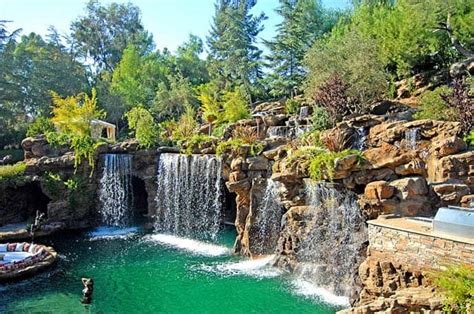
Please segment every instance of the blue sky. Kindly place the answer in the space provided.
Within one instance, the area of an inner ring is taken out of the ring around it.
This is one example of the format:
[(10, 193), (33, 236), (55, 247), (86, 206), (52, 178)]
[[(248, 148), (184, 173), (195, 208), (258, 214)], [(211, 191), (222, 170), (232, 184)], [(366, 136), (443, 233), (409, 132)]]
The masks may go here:
[[(208, 33), (214, 12), (214, 0), (132, 0), (131, 2), (139, 7), (142, 13), (142, 20), (146, 29), (152, 33), (156, 44), (159, 49), (166, 47), (173, 51), (188, 38), (188, 34), (192, 33), (204, 39)], [(0, 20), (9, 20), (14, 22), (7, 24), (9, 31), (22, 27), (24, 33), (35, 32), (43, 35), (47, 33), (47, 28), (52, 24), (62, 33), (69, 33), (69, 26), (72, 20), (85, 13), (84, 8), (88, 0), (0, 0)], [(280, 21), (278, 16), (274, 11), (278, 4), (278, 0), (259, 0), (254, 10), (255, 14), (264, 11), (268, 18), (265, 22), (265, 29), (259, 37), (266, 39), (273, 37), (276, 25)], [(324, 5), (335, 8), (341, 8), (348, 4), (348, 0), (323, 0)], [(112, 2), (111, 0), (101, 0), (103, 4)], [(123, 3), (130, 1), (116, 0), (114, 2)]]

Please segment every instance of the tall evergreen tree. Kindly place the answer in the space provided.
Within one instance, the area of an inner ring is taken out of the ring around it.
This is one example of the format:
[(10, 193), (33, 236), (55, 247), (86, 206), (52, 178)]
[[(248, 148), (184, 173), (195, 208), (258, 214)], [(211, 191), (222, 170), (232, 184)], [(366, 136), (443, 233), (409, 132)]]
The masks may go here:
[(305, 70), (303, 66), (303, 61), (305, 53), (312, 45), (316, 39), (331, 30), (337, 21), (340, 15), (337, 11), (324, 10), (320, 0), (280, 0), (280, 4), (276, 11), (283, 19), (277, 27), (277, 34), (273, 40), (265, 41), (266, 46), (270, 49), (270, 54), (267, 58), (272, 72), (268, 77), (270, 92), (273, 96), (293, 96), (296, 90), (300, 88), (305, 75)]
[(211, 74), (221, 87), (226, 89), (230, 89), (236, 86), (243, 86), (248, 95), (255, 94), (255, 83), (263, 76), (261, 62), (261, 57), (262, 51), (256, 46), (257, 36), (263, 29), (262, 21), (267, 17), (261, 12), (257, 17), (250, 13), (251, 9), (255, 6), (257, 0), (217, 0), (215, 7), (215, 14), (208, 39)]

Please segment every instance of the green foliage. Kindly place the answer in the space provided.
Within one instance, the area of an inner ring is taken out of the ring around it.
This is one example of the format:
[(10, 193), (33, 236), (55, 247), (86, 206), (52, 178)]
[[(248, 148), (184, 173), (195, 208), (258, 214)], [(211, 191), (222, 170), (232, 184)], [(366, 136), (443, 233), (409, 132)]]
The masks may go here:
[(447, 267), (444, 271), (435, 273), (433, 275), (435, 284), (441, 289), (445, 297), (444, 305), (445, 304), (444, 310), (448, 313), (470, 313), (474, 304), (474, 267), (471, 265), (452, 265)]
[(40, 116), (35, 119), (31, 124), (29, 124), (27, 132), (27, 136), (35, 136), (44, 134), (55, 131), (54, 126), (50, 119), (46, 117)]
[(186, 106), (190, 106), (194, 108), (198, 108), (198, 101), (194, 90), (189, 80), (181, 75), (175, 76), (170, 75), (167, 78), (169, 82), (169, 87), (166, 83), (162, 82), (158, 85), (152, 107), (152, 111), (159, 120), (172, 119), (178, 118), (185, 110)]
[(196, 88), (198, 95), (197, 97), (201, 103), (202, 117), (206, 122), (211, 123), (221, 118), (221, 111), (220, 94), (218, 90), (216, 84), (210, 83), (201, 85)]
[(184, 141), (191, 138), (195, 133), (198, 127), (198, 124), (196, 120), (196, 114), (195, 109), (188, 105), (185, 110), (185, 111), (181, 116), (178, 121), (174, 130), (173, 131), (171, 136), (174, 141)]
[(419, 101), (419, 111), (414, 114), (414, 119), (428, 119), (450, 121), (457, 121), (457, 116), (456, 112), (452, 109), (447, 107), (445, 101), (441, 97), (441, 95), (448, 95), (452, 93), (452, 91), (449, 87), (445, 86), (441, 86), (432, 91), (429, 91), (420, 96)]
[(206, 143), (212, 142), (214, 138), (210, 136), (201, 134), (194, 134), (188, 139), (184, 141), (179, 142), (178, 144), (180, 148), (181, 153), (183, 153), (190, 156), (195, 148), (201, 149), (203, 148), (203, 144)]
[(215, 6), (215, 14), (213, 20), (209, 37), (207, 39), (209, 50), (209, 71), (220, 87), (227, 90), (231, 90), (237, 86), (243, 86), (247, 96), (257, 92), (258, 87), (258, 81), (262, 78), (263, 74), (261, 68), (261, 56), (262, 52), (257, 45), (257, 37), (263, 28), (262, 23), (267, 17), (262, 13), (255, 17), (251, 12), (256, 3), (255, 1), (218, 1)]
[(224, 153), (229, 151), (234, 154), (238, 154), (241, 149), (245, 149), (245, 147), (248, 147), (250, 156), (254, 156), (258, 155), (263, 151), (264, 147), (263, 143), (255, 142), (251, 143), (247, 143), (243, 140), (239, 138), (231, 139), (225, 141), (219, 142), (216, 148), (216, 156), (220, 156)]
[(472, 147), (474, 146), (474, 130), (470, 130), (470, 132), (466, 135), (464, 139), (469, 146)]
[(93, 172), (94, 166), (94, 156), (96, 149), (102, 144), (91, 136), (91, 120), (100, 118), (105, 114), (97, 108), (96, 90), (92, 88), (92, 94), (90, 98), (87, 94), (81, 94), (64, 98), (53, 92), (52, 97), (53, 101), (52, 114), (53, 115), (51, 120), (55, 125), (58, 134), (53, 135), (55, 132), (48, 132), (47, 137), (53, 144), (62, 145), (69, 145), (74, 151), (75, 161), (74, 165), (76, 169), (85, 159), (91, 167)]
[(223, 106), (222, 122), (232, 123), (244, 119), (250, 118), (250, 112), (247, 103), (246, 99), (241, 89), (237, 89), (234, 91), (227, 91), (223, 93), (222, 97), (223, 103), (222, 108)]
[(309, 172), (311, 179), (319, 181), (325, 178), (332, 181), (334, 177), (335, 165), (336, 159), (345, 157), (349, 155), (355, 154), (360, 155), (360, 151), (347, 149), (340, 152), (333, 152), (325, 150), (318, 150), (312, 158), (311, 158), (309, 166)]
[(313, 108), (313, 112), (311, 120), (311, 125), (313, 130), (325, 130), (330, 128), (333, 127), (333, 121), (330, 116), (327, 110), (319, 106), (314, 106)]
[(308, 52), (305, 59), (306, 64), (309, 70), (305, 84), (305, 93), (307, 97), (314, 98), (318, 92), (320, 87), (332, 77), (337, 74), (342, 80), (348, 84), (348, 96), (354, 100), (361, 104), (367, 105), (371, 102), (382, 97), (387, 90), (387, 76), (384, 65), (379, 59), (377, 55), (377, 43), (373, 39), (363, 36), (359, 32), (352, 30), (346, 30), (339, 36), (334, 35), (326, 39), (318, 40)]
[(9, 179), (16, 178), (23, 175), (25, 170), (26, 170), (26, 164), (23, 162), (19, 162), (13, 165), (4, 165), (0, 166), (0, 181), (1, 181)]
[(41, 177), (45, 187), (47, 191), (52, 197), (59, 198), (61, 195), (61, 189), (64, 183), (63, 182), (59, 174), (56, 174), (52, 172), (44, 172)]
[(285, 103), (285, 109), (288, 115), (289, 114), (297, 114), (299, 109), (300, 109), (300, 102), (295, 99), (289, 98), (291, 99), (287, 99)]
[(328, 10), (324, 8), (319, 0), (299, 0), (293, 1), (285, 0), (281, 0), (279, 6), (276, 11), (283, 19), (281, 23), (277, 25), (277, 34), (271, 41), (265, 41), (266, 46), (270, 49), (270, 54), (267, 58), (273, 71), (269, 74), (268, 81), (271, 95), (276, 97), (285, 96), (294, 96), (302, 84), (306, 73), (303, 63), (304, 55), (312, 45), (316, 39), (321, 37), (332, 29), (340, 16), (340, 12)]
[(71, 24), (72, 37), (77, 49), (85, 56), (89, 56), (98, 70), (104, 70), (112, 71), (121, 59), (122, 53), (127, 46), (131, 44), (137, 48), (141, 55), (152, 50), (153, 46), (153, 38), (144, 28), (141, 20), (139, 8), (130, 3), (124, 4), (119, 4), (113, 2), (106, 6), (102, 6), (98, 0), (90, 0), (86, 7), (86, 15), (79, 18)]
[(159, 130), (152, 116), (149, 111), (142, 107), (135, 107), (125, 114), (128, 121), (129, 128), (135, 131), (135, 136), (139, 143), (141, 147), (145, 147), (148, 148), (154, 145), (158, 142), (159, 134)]

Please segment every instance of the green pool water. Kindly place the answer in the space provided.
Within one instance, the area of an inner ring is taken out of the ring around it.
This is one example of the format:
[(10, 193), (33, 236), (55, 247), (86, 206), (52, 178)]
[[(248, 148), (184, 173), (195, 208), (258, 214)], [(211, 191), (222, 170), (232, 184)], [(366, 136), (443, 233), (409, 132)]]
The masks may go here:
[[(92, 239), (85, 234), (65, 235), (44, 239), (40, 242), (53, 245), (61, 257), (59, 263), (52, 269), (31, 279), (17, 283), (0, 286), (0, 313), (334, 313), (336, 308), (320, 301), (317, 297), (301, 295), (294, 283), (294, 279), (268, 266), (254, 267), (263, 261), (250, 261), (223, 253), (230, 247), (235, 236), (232, 231), (224, 231), (218, 241), (219, 246), (200, 248), (201, 242), (181, 243), (180, 239), (171, 238), (179, 246), (184, 245), (198, 252), (193, 252), (158, 242), (152, 235), (138, 234), (132, 236), (107, 239)], [(92, 305), (81, 305), (82, 276), (92, 277), (95, 283)]]

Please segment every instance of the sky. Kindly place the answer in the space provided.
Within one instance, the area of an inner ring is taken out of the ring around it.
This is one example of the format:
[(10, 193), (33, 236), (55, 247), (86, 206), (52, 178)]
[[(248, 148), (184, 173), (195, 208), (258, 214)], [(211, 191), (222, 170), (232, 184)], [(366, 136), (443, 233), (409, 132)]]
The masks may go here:
[[(208, 34), (214, 12), (214, 0), (133, 0), (129, 1), (119, 0), (101, 0), (102, 5), (112, 2), (124, 3), (130, 2), (139, 7), (142, 13), (142, 21), (146, 30), (152, 33), (157, 47), (161, 51), (165, 46), (173, 52), (181, 44), (187, 40), (190, 33), (199, 36), (204, 40)], [(85, 14), (85, 6), (88, 0), (0, 0), (0, 20), (13, 21), (7, 24), (7, 28), (10, 32), (21, 27), (24, 35), (34, 31), (41, 35), (45, 35), (49, 26), (54, 25), (61, 34), (68, 34), (70, 22)], [(278, 0), (258, 0), (253, 12), (257, 14), (263, 11), (268, 17), (265, 23), (265, 28), (260, 35), (260, 39), (271, 39), (275, 33), (275, 25), (280, 22), (280, 18), (274, 11), (278, 4)], [(342, 8), (346, 6), (349, 0), (323, 0), (324, 5), (333, 8)]]

